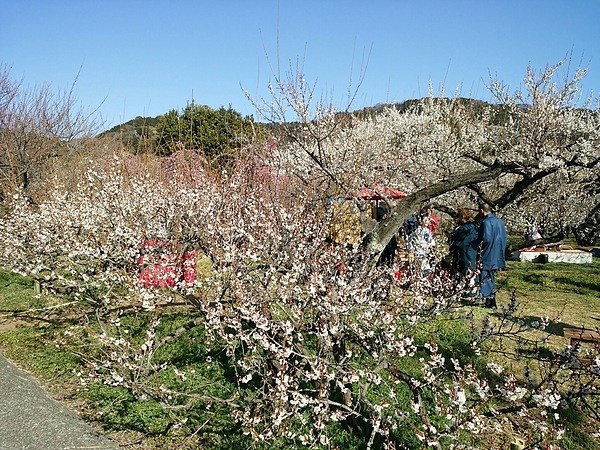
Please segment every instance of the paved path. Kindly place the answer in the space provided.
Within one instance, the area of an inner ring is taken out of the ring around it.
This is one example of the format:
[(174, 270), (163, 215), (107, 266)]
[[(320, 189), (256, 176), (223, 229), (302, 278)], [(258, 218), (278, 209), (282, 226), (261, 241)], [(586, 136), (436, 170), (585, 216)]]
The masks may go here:
[(62, 405), (50, 397), (33, 378), (15, 367), (0, 354), (0, 450), (78, 450), (87, 449), (118, 450), (118, 446), (106, 438), (101, 436), (75, 413)]

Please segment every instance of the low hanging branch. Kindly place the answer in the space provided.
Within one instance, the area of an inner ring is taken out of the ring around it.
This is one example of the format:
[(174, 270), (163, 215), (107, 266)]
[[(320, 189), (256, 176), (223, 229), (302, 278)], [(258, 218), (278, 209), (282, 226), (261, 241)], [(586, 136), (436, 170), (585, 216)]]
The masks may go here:
[(418, 191), (399, 200), (392, 206), (390, 216), (376, 225), (373, 229), (365, 238), (364, 242), (369, 251), (370, 255), (375, 262), (385, 247), (399, 230), (411, 214), (420, 209), (426, 201), (463, 186), (492, 180), (507, 172), (510, 167), (505, 165), (494, 165), (486, 169), (478, 171), (473, 171), (455, 175)]

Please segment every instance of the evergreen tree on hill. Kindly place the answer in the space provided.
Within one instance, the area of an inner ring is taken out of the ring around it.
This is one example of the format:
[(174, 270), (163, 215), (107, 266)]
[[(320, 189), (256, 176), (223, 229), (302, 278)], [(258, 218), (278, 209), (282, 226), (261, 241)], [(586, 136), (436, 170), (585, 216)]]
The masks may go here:
[(155, 151), (162, 155), (169, 155), (181, 147), (198, 151), (209, 160), (213, 160), (217, 157), (229, 153), (233, 150), (238, 149), (250, 142), (258, 130), (251, 117), (245, 117), (230, 107), (226, 108), (222, 107), (216, 110), (206, 105), (198, 105), (192, 101), (185, 107), (181, 113), (174, 109), (163, 115), (158, 117), (157, 126), (158, 137), (155, 142)]

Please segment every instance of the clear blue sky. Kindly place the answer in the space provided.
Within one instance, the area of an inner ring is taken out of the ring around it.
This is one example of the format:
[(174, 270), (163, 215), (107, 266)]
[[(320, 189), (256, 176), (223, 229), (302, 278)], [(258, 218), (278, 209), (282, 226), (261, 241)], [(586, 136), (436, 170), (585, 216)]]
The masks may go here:
[(13, 79), (23, 79), (25, 86), (47, 83), (56, 89), (68, 89), (78, 74), (77, 91), (82, 107), (99, 108), (107, 128), (139, 116), (156, 116), (174, 109), (181, 110), (190, 100), (216, 108), (229, 105), (243, 114), (257, 114), (242, 92), (242, 86), (255, 96), (264, 92), (271, 75), (267, 57), (287, 68), (289, 61), (304, 60), (304, 73), (309, 82), (317, 82), (319, 92), (329, 92), (335, 105), (343, 106), (351, 78), (356, 82), (364, 58), (369, 57), (364, 82), (354, 104), (354, 108), (427, 96), (430, 81), (438, 93), (442, 82), (451, 97), (460, 85), (460, 95), (490, 100), (484, 85), (492, 71), (514, 90), (520, 86), (528, 64), (540, 70), (572, 53), (574, 66), (590, 66), (583, 86), (586, 93), (600, 92), (600, 0), (455, 0), (334, 0), (162, 0), (0, 0), (0, 63), (10, 67)]

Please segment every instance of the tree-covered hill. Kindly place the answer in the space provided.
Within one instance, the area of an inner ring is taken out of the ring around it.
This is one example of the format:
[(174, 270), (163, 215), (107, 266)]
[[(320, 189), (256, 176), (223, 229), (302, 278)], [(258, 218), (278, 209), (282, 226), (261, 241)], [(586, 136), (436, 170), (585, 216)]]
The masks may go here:
[(152, 141), (156, 138), (157, 134), (156, 128), (158, 121), (158, 117), (147, 117), (137, 116), (136, 118), (115, 126), (106, 131), (102, 132), (98, 137), (112, 138), (122, 143), (127, 148), (136, 153), (144, 151), (151, 148)]

